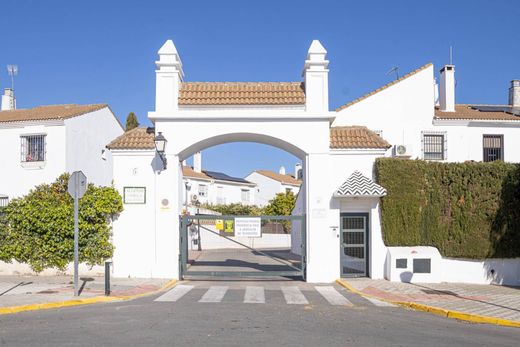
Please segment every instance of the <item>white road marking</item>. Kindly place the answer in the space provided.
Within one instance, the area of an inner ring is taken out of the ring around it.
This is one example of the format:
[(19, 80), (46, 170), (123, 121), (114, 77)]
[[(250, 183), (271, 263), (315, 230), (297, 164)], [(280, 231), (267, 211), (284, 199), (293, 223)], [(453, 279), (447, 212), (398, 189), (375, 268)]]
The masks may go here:
[(211, 286), (208, 290), (199, 301), (199, 302), (204, 303), (216, 303), (221, 302), (226, 293), (229, 287), (225, 286)]
[(304, 305), (309, 303), (298, 287), (294, 286), (285, 286), (281, 287), (282, 292), (287, 303), (288, 304), (304, 304)]
[(194, 286), (190, 285), (177, 285), (169, 291), (164, 294), (158, 298), (153, 301), (166, 302), (174, 302), (178, 300), (194, 288)]
[(374, 298), (364, 297), (366, 299), (372, 303), (376, 306), (385, 307), (397, 307), (397, 305), (387, 302), (379, 300)]
[(342, 305), (353, 306), (353, 304), (336, 290), (334, 287), (330, 286), (316, 286), (315, 289), (332, 305)]
[(246, 289), (244, 299), (244, 303), (265, 303), (265, 294), (264, 287), (251, 286), (247, 286)]

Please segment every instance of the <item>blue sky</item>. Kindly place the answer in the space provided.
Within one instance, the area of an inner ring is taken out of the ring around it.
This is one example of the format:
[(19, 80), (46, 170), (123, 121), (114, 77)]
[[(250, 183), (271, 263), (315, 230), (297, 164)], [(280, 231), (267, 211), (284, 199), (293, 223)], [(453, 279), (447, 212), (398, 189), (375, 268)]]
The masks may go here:
[[(305, 55), (312, 39), (319, 39), (328, 50), (330, 63), (330, 105), (333, 109), (390, 81), (392, 77), (384, 74), (393, 66), (398, 66), (403, 74), (432, 61), (437, 69), (448, 61), (449, 45), (453, 46), (457, 83), (457, 103), (507, 103), (507, 90), (510, 79), (520, 78), (520, 46), (517, 41), (520, 1), (461, 1), (260, 1), (118, 1), (53, 1), (2, 0), (0, 8), (0, 87), (4, 88), (10, 85), (5, 65), (18, 63), (20, 72), (16, 79), (16, 91), (19, 108), (58, 103), (108, 103), (122, 121), (130, 111), (135, 111), (143, 125), (149, 124), (145, 114), (154, 108), (154, 63), (157, 51), (167, 38), (173, 39), (182, 58), (187, 81), (299, 81)], [(296, 159), (287, 153), (263, 145), (251, 144), (244, 145), (228, 144), (205, 150), (203, 164), (205, 168), (242, 176), (257, 168), (276, 170), (281, 165), (292, 168)]]

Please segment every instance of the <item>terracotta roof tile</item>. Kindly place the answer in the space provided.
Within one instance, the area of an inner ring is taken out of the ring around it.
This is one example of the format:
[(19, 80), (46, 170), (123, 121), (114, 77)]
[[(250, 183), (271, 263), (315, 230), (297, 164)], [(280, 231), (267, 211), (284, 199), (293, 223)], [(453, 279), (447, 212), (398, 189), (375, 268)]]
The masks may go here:
[(343, 127), (332, 127), (330, 130), (330, 148), (333, 149), (386, 149), (392, 146), (386, 141), (374, 132), (363, 126), (345, 126)]
[(305, 104), (305, 93), (303, 83), (299, 82), (182, 82), (179, 94), (179, 105), (284, 105)]
[(207, 175), (203, 172), (196, 172), (192, 167), (186, 166), (182, 166), (183, 176), (188, 177), (205, 179), (209, 180), (213, 179), (211, 177)]
[(87, 105), (67, 104), (55, 105), (41, 106), (29, 109), (18, 109), (14, 110), (0, 111), (0, 122), (36, 121), (41, 120), (55, 120), (66, 119), (78, 116), (99, 110), (109, 106), (106, 104), (91, 104)]
[(274, 172), (267, 170), (256, 170), (255, 172), (285, 184), (297, 185), (301, 185), (303, 181), (294, 178), (292, 175), (285, 174), (285, 175)]
[(502, 112), (480, 111), (472, 108), (472, 105), (460, 104), (455, 105), (455, 112), (443, 112), (438, 109), (438, 107), (435, 108), (435, 119), (452, 120), (495, 120), (516, 121), (520, 121), (520, 117), (506, 112)]
[(389, 83), (354, 100), (344, 105), (337, 108), (335, 112), (338, 112), (350, 106), (359, 102), (392, 86), (416, 74), (421, 71), (422, 71), (431, 66), (432, 66), (432, 63), (429, 63), (425, 65)]
[(153, 128), (141, 128), (139, 127), (126, 132), (115, 139), (111, 143), (106, 146), (109, 149), (141, 150), (146, 150), (155, 149), (155, 145), (154, 138), (155, 136)]

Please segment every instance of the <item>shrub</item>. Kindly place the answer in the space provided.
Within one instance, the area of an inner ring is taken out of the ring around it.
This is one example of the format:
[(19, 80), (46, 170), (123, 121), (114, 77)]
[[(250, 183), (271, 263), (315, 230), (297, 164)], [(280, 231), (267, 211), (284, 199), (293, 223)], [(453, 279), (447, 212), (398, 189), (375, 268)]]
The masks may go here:
[(403, 246), (424, 245), (437, 247), (443, 256), (481, 259), (483, 258), (520, 257), (520, 165), (500, 162), (486, 163), (440, 163), (417, 160), (404, 160), (389, 158), (379, 158), (376, 162), (376, 175), (378, 183), (387, 189), (388, 193), (381, 201), (383, 235), (385, 243), (389, 246)]
[(245, 205), (238, 203), (234, 203), (230, 204), (219, 204), (215, 205), (209, 204), (204, 204), (202, 207), (221, 213), (223, 215), (253, 215), (255, 216), (262, 215), (263, 211), (260, 207), (253, 205)]
[[(34, 271), (39, 272), (46, 268), (57, 268), (63, 271), (73, 259), (74, 221), (73, 200), (67, 192), (68, 174), (62, 174), (53, 184), (43, 184), (38, 186), (24, 197), (12, 200), (5, 210), (5, 218), (0, 237), (0, 259), (8, 261), (15, 260), (19, 262), (29, 264)], [(111, 220), (123, 210), (121, 195), (113, 187), (99, 187), (89, 184), (84, 197), (79, 200), (79, 260), (89, 265), (100, 265), (113, 255), (113, 246), (110, 242), (111, 230)]]

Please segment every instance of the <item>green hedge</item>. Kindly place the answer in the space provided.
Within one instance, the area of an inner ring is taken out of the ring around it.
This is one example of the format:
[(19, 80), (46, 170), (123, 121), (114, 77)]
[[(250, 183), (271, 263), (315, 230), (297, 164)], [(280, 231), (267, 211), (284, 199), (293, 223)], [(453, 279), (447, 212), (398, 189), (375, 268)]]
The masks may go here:
[(387, 189), (388, 193), (381, 201), (383, 238), (387, 246), (408, 246), (421, 245), (437, 247), (443, 256), (480, 259), (485, 258), (505, 258), (520, 257), (520, 165), (500, 162), (486, 163), (442, 163), (386, 158), (381, 158), (376, 161), (376, 176), (378, 183)]

